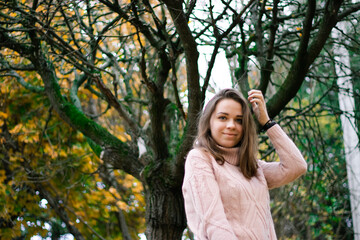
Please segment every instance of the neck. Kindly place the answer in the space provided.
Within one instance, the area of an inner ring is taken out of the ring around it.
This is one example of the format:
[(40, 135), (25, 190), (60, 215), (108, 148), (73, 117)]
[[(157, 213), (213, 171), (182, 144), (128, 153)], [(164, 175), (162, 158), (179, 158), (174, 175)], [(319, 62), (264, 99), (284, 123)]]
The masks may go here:
[(239, 147), (227, 148), (219, 146), (219, 147), (221, 150), (225, 160), (227, 162), (230, 164), (235, 165), (239, 165), (239, 162), (240, 160), (238, 156)]

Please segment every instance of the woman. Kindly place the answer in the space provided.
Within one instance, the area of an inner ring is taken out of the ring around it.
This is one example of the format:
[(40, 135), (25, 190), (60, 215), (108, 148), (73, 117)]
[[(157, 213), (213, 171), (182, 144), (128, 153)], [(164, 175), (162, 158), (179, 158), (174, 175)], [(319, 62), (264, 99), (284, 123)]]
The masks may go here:
[(199, 120), (198, 133), (193, 149), (188, 154), (185, 165), (185, 175), (183, 185), (183, 192), (185, 203), (185, 208), (189, 227), (194, 233), (198, 240), (208, 239), (217, 240), (260, 239), (258, 240), (276, 239), (275, 231), (270, 209), (269, 189), (281, 186), (294, 180), (306, 172), (307, 165), (299, 150), (275, 121), (270, 121), (262, 92), (257, 90), (251, 90), (248, 94), (248, 99), (259, 122), (263, 126), (262, 131), (266, 131), (280, 158), (280, 162), (268, 162), (257, 160), (257, 137), (254, 120), (246, 100), (235, 89), (224, 89), (215, 95), (207, 104)]

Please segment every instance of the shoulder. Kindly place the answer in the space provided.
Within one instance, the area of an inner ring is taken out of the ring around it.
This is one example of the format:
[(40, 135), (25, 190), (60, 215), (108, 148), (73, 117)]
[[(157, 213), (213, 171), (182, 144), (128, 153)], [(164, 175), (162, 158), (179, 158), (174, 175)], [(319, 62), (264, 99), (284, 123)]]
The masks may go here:
[(257, 159), (257, 164), (259, 168), (261, 168), (265, 165), (267, 164), (265, 163), (268, 163), (263, 160)]
[(203, 168), (207, 166), (211, 166), (212, 164), (212, 157), (210, 153), (204, 149), (199, 148), (195, 148), (191, 150), (190, 150), (186, 158), (185, 165), (186, 167), (199, 168)]
[(195, 157), (198, 158), (202, 158), (207, 159), (211, 157), (210, 153), (205, 149), (201, 148), (192, 148), (194, 149), (190, 150), (187, 156), (187, 158), (191, 158)]

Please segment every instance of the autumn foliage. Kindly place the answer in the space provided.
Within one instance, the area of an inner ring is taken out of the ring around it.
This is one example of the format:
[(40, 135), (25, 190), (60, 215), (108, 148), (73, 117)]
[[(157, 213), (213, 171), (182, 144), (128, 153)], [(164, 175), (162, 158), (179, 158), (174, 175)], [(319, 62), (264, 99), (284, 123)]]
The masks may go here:
[[(354, 59), (359, 55), (358, 26), (360, 4), (353, 1), (338, 0), (306, 1), (243, 1), (221, 0), (217, 1), (147, 0), (66, 0), (62, 1), (42, 0), (0, 0), (0, 237), (6, 239), (28, 239), (37, 235), (56, 239), (69, 233), (76, 239), (139, 239), (144, 232), (148, 240), (170, 240), (193, 237), (187, 226), (181, 189), (186, 155), (191, 148), (197, 131), (197, 121), (206, 98), (226, 78), (212, 79), (212, 72), (217, 55), (223, 54), (229, 67), (231, 84), (245, 95), (250, 88), (260, 89), (266, 98), (269, 115), (278, 122), (298, 145), (309, 165), (309, 173), (291, 185), (271, 192), (274, 221), (280, 239), (329, 239), (336, 238), (351, 239), (352, 225), (343, 148), (340, 130), (337, 77), (333, 71), (334, 65), (351, 68), (335, 60), (333, 49), (342, 44), (354, 54)], [(276, 154), (265, 136), (259, 134), (261, 156), (266, 160), (276, 161)], [(200, 48), (209, 50), (206, 73), (200, 76), (199, 69)], [(332, 38), (331, 31), (338, 31), (337, 23), (349, 23), (349, 33), (340, 32), (342, 38)], [(360, 97), (356, 91), (348, 91), (354, 98), (359, 107)], [(358, 79), (358, 70), (353, 70), (354, 79)]]
[[(121, 185), (121, 189), (115, 189), (100, 173), (99, 168), (103, 168), (103, 163), (90, 149), (83, 135), (62, 122), (52, 108), (45, 96), (31, 93), (14, 82), (11, 77), (5, 77), (1, 79), (0, 89), (1, 93), (0, 114), (0, 137), (1, 148), (0, 155), (2, 159), (0, 173), (0, 208), (2, 209), (0, 217), (0, 235), (4, 239), (11, 239), (17, 237), (30, 237), (36, 235), (58, 237), (68, 232), (64, 223), (59, 220), (58, 212), (67, 211), (68, 222), (89, 235), (99, 235), (114, 239), (123, 239), (118, 224), (120, 216), (126, 219), (132, 237), (137, 238), (138, 233), (144, 232), (144, 201), (142, 184), (131, 176), (121, 171), (112, 171), (112, 178)], [(122, 131), (118, 128), (119, 138), (126, 138)], [(83, 98), (89, 98), (83, 93)]]

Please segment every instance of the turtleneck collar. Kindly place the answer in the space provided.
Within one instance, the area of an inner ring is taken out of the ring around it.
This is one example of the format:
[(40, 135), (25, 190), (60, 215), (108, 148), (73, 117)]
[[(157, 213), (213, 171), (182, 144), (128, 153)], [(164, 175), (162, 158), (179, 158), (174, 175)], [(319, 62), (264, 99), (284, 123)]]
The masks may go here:
[(239, 164), (240, 158), (239, 160), (238, 153), (239, 147), (227, 148), (220, 146), (218, 146), (222, 151), (225, 161), (232, 165), (236, 165), (235, 166), (239, 165)]

